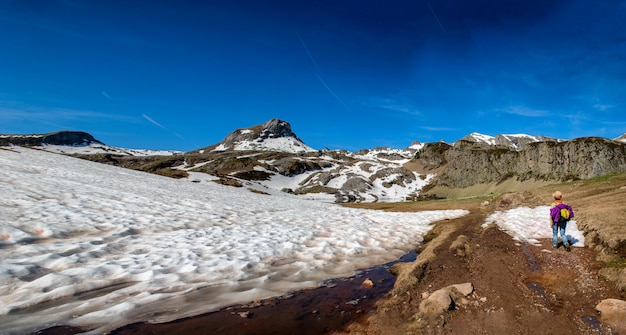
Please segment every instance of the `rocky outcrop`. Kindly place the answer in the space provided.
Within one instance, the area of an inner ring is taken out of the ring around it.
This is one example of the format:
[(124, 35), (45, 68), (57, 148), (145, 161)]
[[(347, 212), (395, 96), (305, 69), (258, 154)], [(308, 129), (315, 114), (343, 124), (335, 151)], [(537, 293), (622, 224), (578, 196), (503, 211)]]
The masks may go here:
[(519, 181), (533, 180), (552, 181), (564, 181), (590, 178), (609, 174), (626, 172), (626, 143), (594, 137), (576, 139), (569, 141), (553, 141), (535, 142), (527, 144), (523, 150), (517, 151), (506, 146), (490, 145), (484, 143), (468, 141), (458, 141), (452, 146), (441, 143), (426, 145), (420, 153), (416, 156), (425, 168), (433, 169), (443, 167), (437, 179), (437, 185), (442, 186), (461, 188), (483, 183), (499, 183), (512, 178)]
[(0, 135), (0, 146), (16, 145), (21, 146), (61, 145), (76, 146), (86, 146), (92, 144), (104, 144), (97, 140), (91, 135), (85, 132), (69, 131), (59, 131), (50, 133), (42, 134), (12, 135)]

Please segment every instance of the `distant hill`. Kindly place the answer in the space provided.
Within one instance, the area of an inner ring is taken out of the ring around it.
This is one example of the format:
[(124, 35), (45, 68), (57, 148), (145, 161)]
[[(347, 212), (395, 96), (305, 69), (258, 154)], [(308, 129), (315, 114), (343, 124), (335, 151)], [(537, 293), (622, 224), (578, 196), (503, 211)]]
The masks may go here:
[(85, 132), (64, 130), (64, 131), (53, 132), (44, 134), (0, 134), (0, 146), (7, 146), (11, 145), (37, 147), (43, 150), (57, 153), (73, 155), (115, 154), (113, 155), (136, 156), (173, 155), (181, 152), (173, 151), (151, 150), (142, 150), (111, 147), (96, 139), (90, 134)]
[(0, 135), (0, 145), (5, 146), (10, 144), (17, 145), (32, 146), (53, 145), (76, 146), (87, 146), (93, 144), (103, 144), (88, 133), (76, 131), (60, 131), (44, 134), (28, 134), (20, 135), (18, 134), (14, 135), (6, 134)]

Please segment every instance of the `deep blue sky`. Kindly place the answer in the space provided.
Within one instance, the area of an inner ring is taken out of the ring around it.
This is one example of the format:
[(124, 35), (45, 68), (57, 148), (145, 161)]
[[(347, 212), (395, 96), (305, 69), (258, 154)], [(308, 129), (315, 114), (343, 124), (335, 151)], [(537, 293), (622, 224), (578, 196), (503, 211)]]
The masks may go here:
[(454, 141), (474, 131), (490, 135), (523, 133), (568, 139), (584, 136), (618, 137), (626, 132), (626, 1), (540, 0), (432, 0), (428, 1), (296, 0), (161, 1), (3, 0), (0, 5), (0, 133), (45, 133), (64, 129), (86, 131), (109, 145), (131, 148), (191, 150), (220, 142), (229, 132), (277, 118), (290, 122), (294, 132), (310, 147), (355, 150), (380, 146), (403, 148), (414, 142)]

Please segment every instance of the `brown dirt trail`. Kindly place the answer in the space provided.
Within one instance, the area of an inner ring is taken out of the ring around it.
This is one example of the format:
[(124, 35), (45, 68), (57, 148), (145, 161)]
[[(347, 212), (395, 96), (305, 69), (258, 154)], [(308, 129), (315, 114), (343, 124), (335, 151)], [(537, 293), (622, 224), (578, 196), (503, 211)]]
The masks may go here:
[[(478, 200), (468, 206), (472, 213), (464, 218), (438, 224), (433, 234), (442, 234), (445, 238), (433, 238), (426, 247), (432, 249), (432, 255), (421, 254), (416, 263), (422, 263), (418, 281), (402, 283), (402, 272), (394, 289), (377, 304), (376, 312), (364, 323), (353, 324), (345, 332), (353, 334), (602, 334), (619, 334), (598, 320), (595, 307), (603, 299), (621, 297), (612, 284), (597, 276), (599, 264), (596, 260), (597, 251), (586, 248), (574, 248), (568, 253), (563, 247), (553, 251), (550, 240), (541, 241), (541, 246), (536, 246), (517, 242), (494, 226), (480, 228), (486, 216), (493, 211), (538, 204), (539, 200), (528, 193), (518, 194), (507, 194), (492, 201), (488, 207), (481, 207)], [(446, 286), (470, 281), (474, 286), (474, 292), (451, 310), (435, 320), (420, 319), (419, 304), (427, 294)], [(466, 237), (463, 255), (459, 255), (458, 250), (449, 246), (462, 235)], [(401, 271), (412, 273), (409, 277), (415, 277), (416, 269), (405, 266)]]

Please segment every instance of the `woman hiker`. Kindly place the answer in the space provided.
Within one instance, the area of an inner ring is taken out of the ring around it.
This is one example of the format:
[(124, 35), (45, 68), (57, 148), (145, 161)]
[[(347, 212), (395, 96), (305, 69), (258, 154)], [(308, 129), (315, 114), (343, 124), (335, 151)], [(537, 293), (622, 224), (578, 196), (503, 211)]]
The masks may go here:
[(554, 200), (550, 209), (550, 225), (553, 231), (553, 247), (555, 250), (558, 246), (558, 236), (560, 232), (562, 242), (567, 251), (571, 251), (571, 245), (566, 236), (566, 225), (569, 220), (574, 217), (573, 209), (562, 201), (562, 194), (559, 190), (553, 193)]

